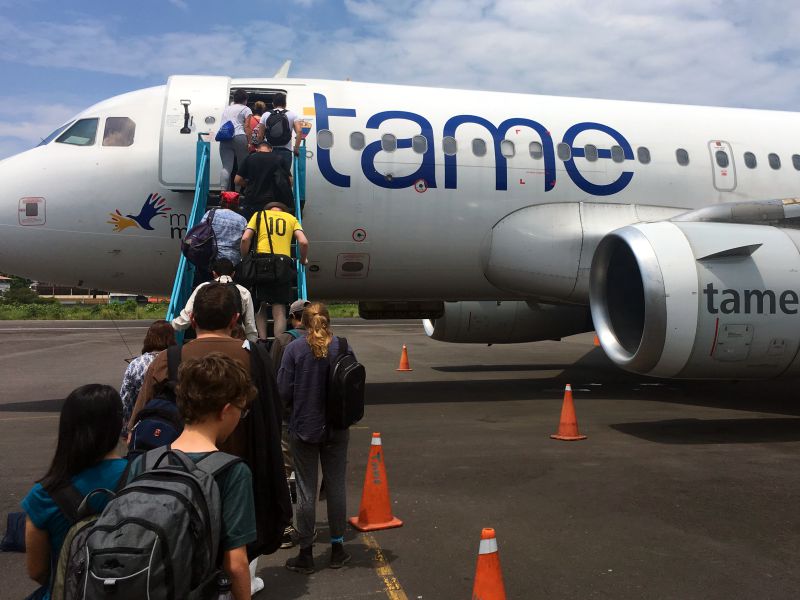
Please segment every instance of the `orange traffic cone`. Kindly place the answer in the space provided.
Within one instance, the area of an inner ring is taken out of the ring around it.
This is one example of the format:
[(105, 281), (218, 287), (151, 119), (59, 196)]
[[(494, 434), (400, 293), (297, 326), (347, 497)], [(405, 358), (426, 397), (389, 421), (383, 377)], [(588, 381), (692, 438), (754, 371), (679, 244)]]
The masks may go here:
[(598, 337), (596, 333), (594, 336), (593, 343), (593, 344), (595, 347), (599, 347), (601, 345)]
[(410, 371), (414, 370), (410, 367), (407, 349), (406, 345), (403, 345), (402, 350), (400, 361), (399, 365), (396, 371)]
[(472, 595), (472, 600), (505, 600), (506, 596), (503, 581), (495, 532), (494, 528), (484, 528), (482, 531), (473, 590)]
[(360, 531), (371, 531), (399, 527), (404, 523), (392, 515), (386, 472), (384, 463), (380, 433), (373, 433), (371, 449), (366, 471), (360, 509), (358, 516), (349, 519), (350, 524)]
[(579, 433), (576, 415), (572, 395), (572, 389), (570, 384), (566, 384), (565, 389), (558, 433), (550, 436), (553, 439), (568, 441), (574, 441), (586, 439), (586, 436)]

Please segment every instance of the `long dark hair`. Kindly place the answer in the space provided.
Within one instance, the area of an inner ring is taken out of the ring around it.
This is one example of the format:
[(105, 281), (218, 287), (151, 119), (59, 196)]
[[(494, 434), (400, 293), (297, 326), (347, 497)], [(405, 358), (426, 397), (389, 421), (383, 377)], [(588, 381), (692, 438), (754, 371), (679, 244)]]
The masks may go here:
[(99, 463), (117, 445), (122, 424), (122, 405), (119, 393), (111, 386), (99, 384), (88, 384), (80, 387), (71, 392), (65, 401), (60, 414), (58, 439), (55, 454), (49, 469), (40, 482), (46, 489), (55, 489), (68, 483), (70, 478), (86, 469)]

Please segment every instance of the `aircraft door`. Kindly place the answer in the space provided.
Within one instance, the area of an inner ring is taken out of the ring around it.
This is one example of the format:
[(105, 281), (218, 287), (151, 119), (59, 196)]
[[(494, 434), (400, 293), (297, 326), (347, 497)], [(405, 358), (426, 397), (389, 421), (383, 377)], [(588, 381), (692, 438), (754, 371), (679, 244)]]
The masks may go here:
[[(214, 135), (221, 124), (219, 120), (223, 110), (229, 101), (230, 78), (219, 76), (171, 76), (168, 80), (161, 128), (159, 178), (162, 184), (173, 190), (190, 190), (195, 188), (196, 150), (197, 134), (209, 132)], [(212, 143), (210, 180), (213, 184), (218, 183), (221, 166), (216, 145)]]
[(715, 140), (709, 142), (709, 148), (712, 166), (714, 187), (720, 191), (731, 191), (735, 189), (737, 184), (733, 153), (730, 144), (724, 141)]

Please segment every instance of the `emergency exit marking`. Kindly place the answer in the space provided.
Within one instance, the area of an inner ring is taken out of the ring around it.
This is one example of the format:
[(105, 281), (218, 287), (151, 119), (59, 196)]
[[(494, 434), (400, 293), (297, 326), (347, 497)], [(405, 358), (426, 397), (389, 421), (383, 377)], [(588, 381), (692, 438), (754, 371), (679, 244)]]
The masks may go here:
[(359, 229), (354, 230), (352, 236), (353, 240), (357, 242), (362, 242), (366, 239), (367, 235), (366, 231), (361, 228), (357, 228)]

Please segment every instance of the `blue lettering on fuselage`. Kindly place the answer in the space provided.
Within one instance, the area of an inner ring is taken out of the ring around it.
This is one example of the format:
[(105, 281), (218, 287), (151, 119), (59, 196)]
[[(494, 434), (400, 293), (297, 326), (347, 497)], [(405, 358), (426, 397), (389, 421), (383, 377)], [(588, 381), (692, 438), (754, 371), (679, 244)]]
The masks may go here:
[[(474, 115), (456, 115), (447, 120), (443, 129), (443, 137), (454, 137), (457, 130), (462, 124), (473, 124), (485, 128), (493, 140), (496, 179), (495, 190), (503, 191), (508, 189), (507, 159), (502, 152), (501, 143), (510, 128), (529, 128), (537, 133), (541, 144), (544, 163), (544, 191), (548, 192), (555, 187), (557, 178), (555, 149), (551, 134), (545, 126), (531, 119), (519, 117), (506, 119), (497, 127), (487, 119)], [(377, 129), (386, 121), (399, 119), (413, 122), (420, 127), (420, 135), (426, 138), (427, 148), (421, 156), (421, 165), (412, 174), (398, 177), (388, 177), (378, 172), (375, 166), (375, 158), (382, 149), (381, 140), (372, 142), (363, 149), (361, 157), (361, 166), (364, 176), (372, 183), (383, 188), (396, 189), (412, 187), (416, 181), (424, 180), (428, 188), (436, 188), (435, 163), (433, 129), (428, 119), (416, 113), (405, 111), (384, 111), (373, 115), (367, 120), (366, 128)], [(573, 125), (565, 132), (562, 142), (571, 148), (571, 156), (564, 164), (567, 174), (575, 185), (587, 193), (598, 196), (606, 196), (618, 193), (628, 186), (633, 177), (633, 171), (624, 171), (615, 181), (608, 184), (591, 183), (580, 172), (573, 159), (584, 156), (584, 147), (574, 147), (575, 137), (586, 131), (599, 131), (609, 136), (622, 148), (624, 161), (632, 161), (634, 157), (632, 147), (622, 134), (609, 126), (593, 122), (584, 122)], [(331, 117), (353, 118), (357, 114), (355, 109), (330, 107), (324, 94), (315, 93), (316, 131), (329, 130)], [(350, 187), (350, 176), (340, 173), (332, 166), (330, 148), (317, 147), (317, 153), (320, 172), (327, 181), (339, 187)], [(444, 154), (444, 189), (457, 189), (457, 154)], [(397, 149), (412, 148), (412, 138), (399, 138), (397, 142)], [(611, 149), (598, 149), (598, 158), (611, 159)]]

